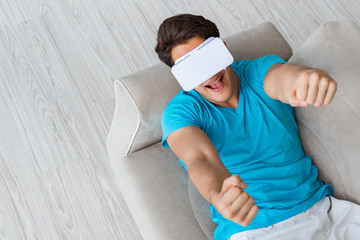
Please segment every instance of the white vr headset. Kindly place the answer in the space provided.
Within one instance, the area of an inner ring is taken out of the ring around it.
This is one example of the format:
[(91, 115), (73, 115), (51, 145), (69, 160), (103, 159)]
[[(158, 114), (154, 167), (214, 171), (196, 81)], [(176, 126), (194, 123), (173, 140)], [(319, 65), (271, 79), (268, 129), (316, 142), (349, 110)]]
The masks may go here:
[(234, 59), (222, 40), (220, 38), (210, 37), (205, 41), (194, 49), (188, 53), (176, 60), (174, 65), (172, 67), (172, 72), (175, 77), (181, 86), (185, 91), (189, 91), (195, 88), (222, 70), (226, 69), (234, 60)]

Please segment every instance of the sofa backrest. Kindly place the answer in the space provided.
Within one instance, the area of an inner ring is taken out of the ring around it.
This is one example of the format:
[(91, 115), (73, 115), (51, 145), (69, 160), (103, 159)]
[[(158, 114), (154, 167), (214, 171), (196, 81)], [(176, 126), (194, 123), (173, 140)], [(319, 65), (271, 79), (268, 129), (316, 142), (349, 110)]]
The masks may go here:
[[(168, 103), (181, 89), (176, 80), (171, 73), (170, 68), (163, 63), (159, 63), (142, 71), (123, 77), (115, 82), (114, 87), (115, 87), (116, 107), (112, 125), (107, 140), (107, 146), (110, 159), (118, 159), (129, 154), (160, 141), (162, 134), (160, 119), (163, 111)], [(246, 31), (241, 32), (224, 39), (231, 52), (236, 60), (247, 59), (254, 59), (266, 55), (277, 55), (288, 61), (292, 53), (290, 46), (274, 26), (270, 22), (266, 22)]]
[(324, 24), (313, 33), (292, 56), (289, 62), (297, 64), (309, 66), (325, 70), (337, 81), (338, 85), (336, 94), (331, 104), (320, 108), (310, 106), (305, 108), (296, 108), (295, 111), (298, 123), (300, 136), (305, 152), (311, 156), (313, 160), (313, 164), (317, 166), (319, 170), (319, 176), (325, 182), (334, 186), (335, 196), (341, 199), (346, 199), (356, 203), (360, 204), (360, 94), (360, 29), (351, 21), (342, 20), (340, 21), (328, 22)]

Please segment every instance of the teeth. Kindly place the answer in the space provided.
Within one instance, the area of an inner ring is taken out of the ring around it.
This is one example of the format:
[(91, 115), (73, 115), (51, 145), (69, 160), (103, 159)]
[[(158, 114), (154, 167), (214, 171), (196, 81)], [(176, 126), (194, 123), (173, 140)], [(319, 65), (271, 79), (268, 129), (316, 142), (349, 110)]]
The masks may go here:
[(209, 85), (213, 85), (217, 83), (221, 78), (221, 75), (216, 81)]

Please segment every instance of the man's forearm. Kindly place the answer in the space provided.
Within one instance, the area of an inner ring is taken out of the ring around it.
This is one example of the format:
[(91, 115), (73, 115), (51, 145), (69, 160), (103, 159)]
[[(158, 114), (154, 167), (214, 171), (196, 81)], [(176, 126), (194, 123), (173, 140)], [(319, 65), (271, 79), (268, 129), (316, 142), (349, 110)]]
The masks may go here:
[(290, 90), (295, 83), (299, 71), (307, 69), (307, 67), (299, 65), (290, 64), (289, 62), (285, 64), (276, 64), (269, 69), (265, 77), (264, 82), (264, 89), (268, 96), (276, 100), (279, 100), (286, 103), (290, 103), (286, 93)]
[(294, 107), (301, 106), (306, 106), (309, 104), (313, 104), (316, 106), (320, 106), (324, 104), (328, 104), (331, 102), (337, 87), (336, 83), (325, 71), (304, 66), (287, 63), (288, 64), (276, 64), (270, 68), (264, 79), (264, 89), (268, 96), (275, 99), (291, 105)]
[(188, 173), (191, 180), (197, 188), (202, 196), (210, 203), (215, 206), (217, 198), (221, 191), (223, 183), (225, 179), (231, 176), (231, 174), (223, 165), (217, 164), (204, 160), (198, 160), (192, 162), (188, 167)]
[(187, 167), (189, 176), (191, 180), (195, 185), (202, 196), (216, 208), (220, 213), (224, 217), (241, 225), (246, 226), (251, 222), (257, 213), (258, 209), (254, 202), (255, 200), (244, 191), (246, 185), (238, 175), (232, 176), (230, 172), (226, 169), (220, 158), (216, 149), (207, 135), (200, 129), (194, 126), (188, 126), (180, 129), (173, 132), (168, 136), (167, 141), (169, 145), (176, 155), (184, 162)]
[(230, 172), (225, 167), (214, 164), (209, 164), (209, 162), (201, 161), (195, 161), (188, 169), (189, 176), (205, 199), (213, 205), (220, 213), (224, 217), (243, 226), (249, 225), (256, 215), (259, 209), (257, 205), (255, 205), (255, 199), (249, 196), (247, 192), (241, 190), (247, 187), (238, 174), (237, 175), (231, 176)]

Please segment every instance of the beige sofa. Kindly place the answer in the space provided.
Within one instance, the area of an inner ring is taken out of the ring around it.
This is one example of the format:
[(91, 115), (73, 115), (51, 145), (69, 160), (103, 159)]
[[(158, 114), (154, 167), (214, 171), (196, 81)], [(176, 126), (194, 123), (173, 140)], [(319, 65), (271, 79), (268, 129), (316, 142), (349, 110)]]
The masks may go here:
[[(163, 148), (160, 143), (162, 133), (160, 121), (162, 112), (169, 101), (180, 91), (180, 87), (172, 75), (168, 67), (161, 63), (142, 71), (122, 78), (115, 82), (116, 107), (112, 124), (107, 140), (107, 147), (112, 173), (121, 190), (138, 227), (144, 239), (168, 240), (213, 239), (213, 232), (216, 226), (212, 223), (207, 202), (202, 198), (190, 181), (185, 170), (171, 151)], [(351, 21), (327, 22), (314, 32), (293, 55), (290, 46), (271, 23), (265, 23), (225, 39), (236, 60), (251, 59), (266, 55), (277, 55), (290, 62), (323, 69), (329, 72), (338, 82), (338, 91), (332, 103), (328, 106), (319, 108), (313, 107), (295, 109), (304, 150), (313, 158), (314, 163), (319, 169), (320, 176), (325, 182), (334, 185), (336, 197), (360, 203), (360, 135), (360, 31)]]

